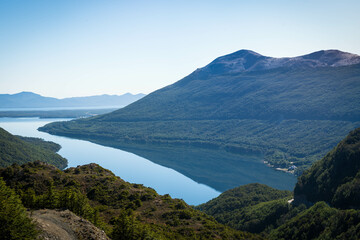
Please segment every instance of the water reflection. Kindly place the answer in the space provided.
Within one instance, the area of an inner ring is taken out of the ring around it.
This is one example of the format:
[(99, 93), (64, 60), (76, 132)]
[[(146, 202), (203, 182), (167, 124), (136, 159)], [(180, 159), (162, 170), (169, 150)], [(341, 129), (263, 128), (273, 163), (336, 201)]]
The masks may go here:
[(290, 174), (277, 171), (268, 167), (264, 164), (261, 156), (251, 155), (245, 155), (230, 153), (223, 150), (216, 150), (185, 146), (168, 146), (141, 144), (129, 144), (109, 142), (104, 144), (130, 152), (147, 159), (153, 162), (173, 169), (181, 173), (197, 182), (207, 185), (221, 192), (242, 185), (250, 183), (262, 183), (278, 189), (289, 190), (293, 190), (297, 178)]
[(115, 175), (119, 176), (126, 181), (145, 185), (145, 186), (154, 188), (159, 194), (170, 194), (172, 197), (184, 199), (189, 204), (196, 205), (207, 201), (221, 194), (212, 188), (203, 184), (197, 182), (170, 168), (159, 165), (135, 154), (109, 147), (103, 146), (86, 141), (51, 135), (37, 131), (37, 128), (53, 121), (58, 121), (62, 119), (40, 119), (30, 118), (26, 119), (8, 118), (0, 118), (0, 127), (1, 127), (13, 134), (34, 137), (39, 137), (49, 141), (59, 143), (62, 147), (59, 154), (68, 159), (69, 167), (74, 167), (78, 165), (82, 165), (92, 163), (96, 163), (112, 171)]
[(235, 154), (223, 151), (190, 147), (182, 147), (134, 144), (123, 144), (115, 142), (101, 143), (111, 147), (104, 146), (86, 141), (51, 135), (37, 131), (37, 128), (53, 121), (57, 121), (61, 119), (39, 119), (31, 118), (27, 119), (5, 118), (0, 119), (0, 126), (14, 134), (26, 136), (38, 137), (58, 143), (63, 147), (59, 153), (69, 160), (69, 167), (86, 164), (94, 162), (110, 170), (125, 180), (130, 182), (143, 184), (154, 189), (161, 194), (169, 193), (172, 197), (184, 199), (187, 203), (195, 205), (205, 202), (219, 195), (220, 192), (245, 184), (258, 182), (263, 183), (275, 188), (292, 190), (295, 184), (296, 178), (292, 175), (276, 171), (263, 164), (261, 156), (254, 156)]

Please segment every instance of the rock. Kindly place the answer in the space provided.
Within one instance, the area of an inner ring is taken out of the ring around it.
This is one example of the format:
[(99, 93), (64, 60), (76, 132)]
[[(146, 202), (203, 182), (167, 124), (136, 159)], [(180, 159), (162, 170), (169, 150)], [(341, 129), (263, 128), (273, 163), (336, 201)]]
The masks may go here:
[(105, 232), (101, 230), (96, 227), (90, 222), (76, 215), (68, 210), (55, 210), (44, 209), (40, 210), (37, 210), (30, 213), (31, 218), (36, 222), (40, 231), (39, 239), (54, 240), (75, 240), (82, 239), (107, 240), (109, 239), (105, 233)]

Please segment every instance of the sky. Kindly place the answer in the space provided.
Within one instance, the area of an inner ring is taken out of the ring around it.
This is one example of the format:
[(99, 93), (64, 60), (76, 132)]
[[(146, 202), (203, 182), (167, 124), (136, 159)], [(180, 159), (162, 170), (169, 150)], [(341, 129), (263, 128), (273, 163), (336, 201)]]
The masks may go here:
[(106, 94), (143, 93), (147, 94), (181, 79), (197, 69), (206, 65), (216, 58), (243, 49), (249, 49), (264, 55), (274, 57), (293, 57), (325, 49), (336, 49), (360, 55), (360, 0), (291, 0), (233, 0), (191, 0), (174, 1), (70, 0), (0, 0), (0, 94), (11, 94), (23, 91), (30, 91), (46, 96), (60, 98)]

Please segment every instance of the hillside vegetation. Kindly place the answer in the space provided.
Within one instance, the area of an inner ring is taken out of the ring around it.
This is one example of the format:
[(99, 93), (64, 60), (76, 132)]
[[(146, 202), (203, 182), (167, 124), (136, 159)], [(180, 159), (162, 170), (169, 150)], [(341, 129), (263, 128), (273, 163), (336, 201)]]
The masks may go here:
[(218, 197), (197, 207), (201, 210), (212, 216), (220, 222), (237, 229), (258, 233), (267, 238), (276, 240), (281, 239), (305, 240), (316, 239), (360, 239), (359, 181), (360, 139), (360, 129), (355, 129), (330, 152), (321, 160), (317, 162), (299, 178), (295, 190), (295, 201), (288, 201), (293, 195), (289, 192), (276, 190), (266, 186), (257, 184), (251, 184), (230, 190), (225, 192)]
[[(188, 206), (184, 201), (172, 198), (168, 195), (158, 195), (153, 189), (126, 182), (109, 171), (96, 164), (90, 164), (62, 171), (51, 165), (37, 161), (27, 163), (21, 166), (15, 164), (5, 168), (0, 168), (0, 233), (8, 239), (32, 239), (38, 234), (34, 224), (26, 215), (25, 207), (32, 210), (45, 209), (68, 209), (77, 215), (86, 219), (105, 231), (111, 239), (127, 239), (131, 240), (144, 239), (284, 239), (302, 240), (321, 239), (327, 240), (338, 239), (356, 240), (360, 238), (360, 210), (358, 204), (359, 155), (360, 151), (360, 129), (355, 129), (329, 153), (300, 176), (295, 191), (295, 202), (292, 201), (293, 192), (277, 190), (262, 184), (248, 184), (225, 192), (216, 198), (196, 207)], [(101, 234), (97, 231), (87, 231), (82, 234), (86, 234)], [(56, 145), (48, 142), (47, 147), (54, 150)], [(41, 141), (37, 139), (26, 139), (31, 142)], [(83, 221), (85, 225), (91, 226), (91, 224)]]
[(2, 178), (0, 178), (0, 233), (1, 239), (5, 239), (10, 240), (16, 239), (31, 240), (35, 238), (38, 233), (33, 222), (27, 215), (25, 207), (22, 204), (19, 196), (15, 192), (15, 191), (7, 186), (6, 185)]
[(180, 81), (156, 91), (120, 110), (91, 118), (61, 123), (51, 123), (39, 129), (50, 133), (105, 143), (110, 141), (119, 142), (130, 142), (158, 144), (195, 145), (203, 147), (222, 148), (231, 151), (263, 154), (266, 161), (277, 167), (288, 167), (295, 164), (299, 173), (328, 152), (351, 130), (360, 125), (360, 71), (359, 56), (335, 51), (323, 51), (296, 58), (278, 59), (265, 57), (250, 51), (243, 50), (217, 59), (203, 68), (197, 70)]
[(293, 194), (289, 191), (278, 190), (263, 184), (253, 183), (255, 184), (250, 184), (241, 186), (224, 192), (217, 197), (204, 204), (197, 206), (197, 208), (215, 217), (225, 214), (235, 209), (240, 209), (244, 207), (252, 206), (257, 204), (263, 202), (285, 198), (291, 198)]
[(352, 131), (352, 132), (321, 160), (317, 162), (299, 178), (294, 191), (295, 197), (296, 200), (301, 201), (305, 200), (310, 202), (325, 201), (339, 208), (355, 208), (360, 209), (360, 127)]
[(78, 215), (87, 219), (104, 230), (113, 239), (246, 239), (261, 239), (261, 237), (248, 233), (237, 231), (218, 223), (214, 219), (199, 211), (193, 209), (180, 199), (173, 199), (168, 195), (158, 195), (153, 189), (137, 184), (130, 184), (117, 177), (111, 172), (95, 164), (91, 164), (67, 169), (63, 172), (53, 166), (39, 162), (33, 162), (21, 166), (15, 165), (0, 170), (0, 175), (13, 190), (20, 196), (25, 207), (33, 209), (51, 208), (68, 209)]
[(254, 184), (250, 184), (223, 193), (219, 197), (197, 207), (221, 222), (236, 229), (260, 234), (267, 239), (279, 240), (278, 239), (308, 240), (313, 239), (359, 239), (360, 221), (360, 211), (353, 209), (343, 210), (331, 207), (324, 202), (317, 202), (314, 206), (308, 207), (303, 204), (297, 205), (287, 202), (292, 197), (290, 192), (276, 190), (269, 187)]
[(269, 238), (274, 240), (281, 239), (305, 240), (318, 239), (330, 240), (334, 239), (355, 240), (360, 239), (360, 211), (356, 210), (341, 210), (329, 207), (325, 202), (319, 202), (310, 208), (302, 212), (275, 230), (270, 234)]
[(226, 191), (216, 198), (198, 206), (196, 208), (214, 217), (218, 221), (240, 230), (259, 233), (263, 231), (270, 225), (276, 225), (276, 219), (282, 214), (286, 213), (289, 207), (287, 200), (292, 199), (292, 193), (289, 191), (283, 191), (272, 188), (262, 184), (249, 184)]
[(57, 152), (61, 149), (61, 145), (58, 144), (50, 141), (44, 141), (44, 140), (40, 138), (30, 137), (18, 136), (14, 136), (20, 139), (33, 145), (40, 146), (41, 148), (49, 150), (53, 152)]
[(6, 131), (0, 127), (0, 167), (6, 167), (11, 165), (15, 163), (18, 164), (23, 164), (29, 162), (37, 161), (41, 161), (49, 163), (54, 165), (61, 169), (65, 168), (67, 165), (67, 160), (56, 153), (62, 147), (55, 143), (51, 142), (47, 142), (37, 138), (20, 137), (14, 136)]

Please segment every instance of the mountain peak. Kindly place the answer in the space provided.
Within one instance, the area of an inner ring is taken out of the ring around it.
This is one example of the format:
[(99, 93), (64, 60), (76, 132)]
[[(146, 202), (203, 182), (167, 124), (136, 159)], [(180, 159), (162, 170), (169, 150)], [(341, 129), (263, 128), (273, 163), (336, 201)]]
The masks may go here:
[(256, 56), (262, 56), (262, 55), (258, 53), (251, 50), (246, 49), (242, 49), (226, 56), (232, 55), (241, 56), (247, 56), (251, 55)]
[(41, 95), (31, 92), (27, 91), (23, 91), (15, 94), (12, 95), (25, 96), (39, 96)]
[(331, 49), (333, 50), (323, 50), (319, 51), (306, 55), (298, 57), (300, 59), (314, 61), (318, 61), (321, 65), (334, 67), (350, 65), (360, 63), (360, 56), (355, 54), (350, 53)]
[(253, 71), (259, 71), (273, 69), (282, 67), (287, 68), (306, 68), (329, 67), (335, 67), (351, 65), (360, 63), (360, 56), (355, 54), (344, 52), (337, 50), (322, 50), (306, 55), (295, 57), (274, 58), (265, 56), (250, 50), (243, 49), (227, 55), (219, 57), (203, 68), (199, 69), (195, 71), (198, 76), (203, 76), (223, 74), (228, 74)]

